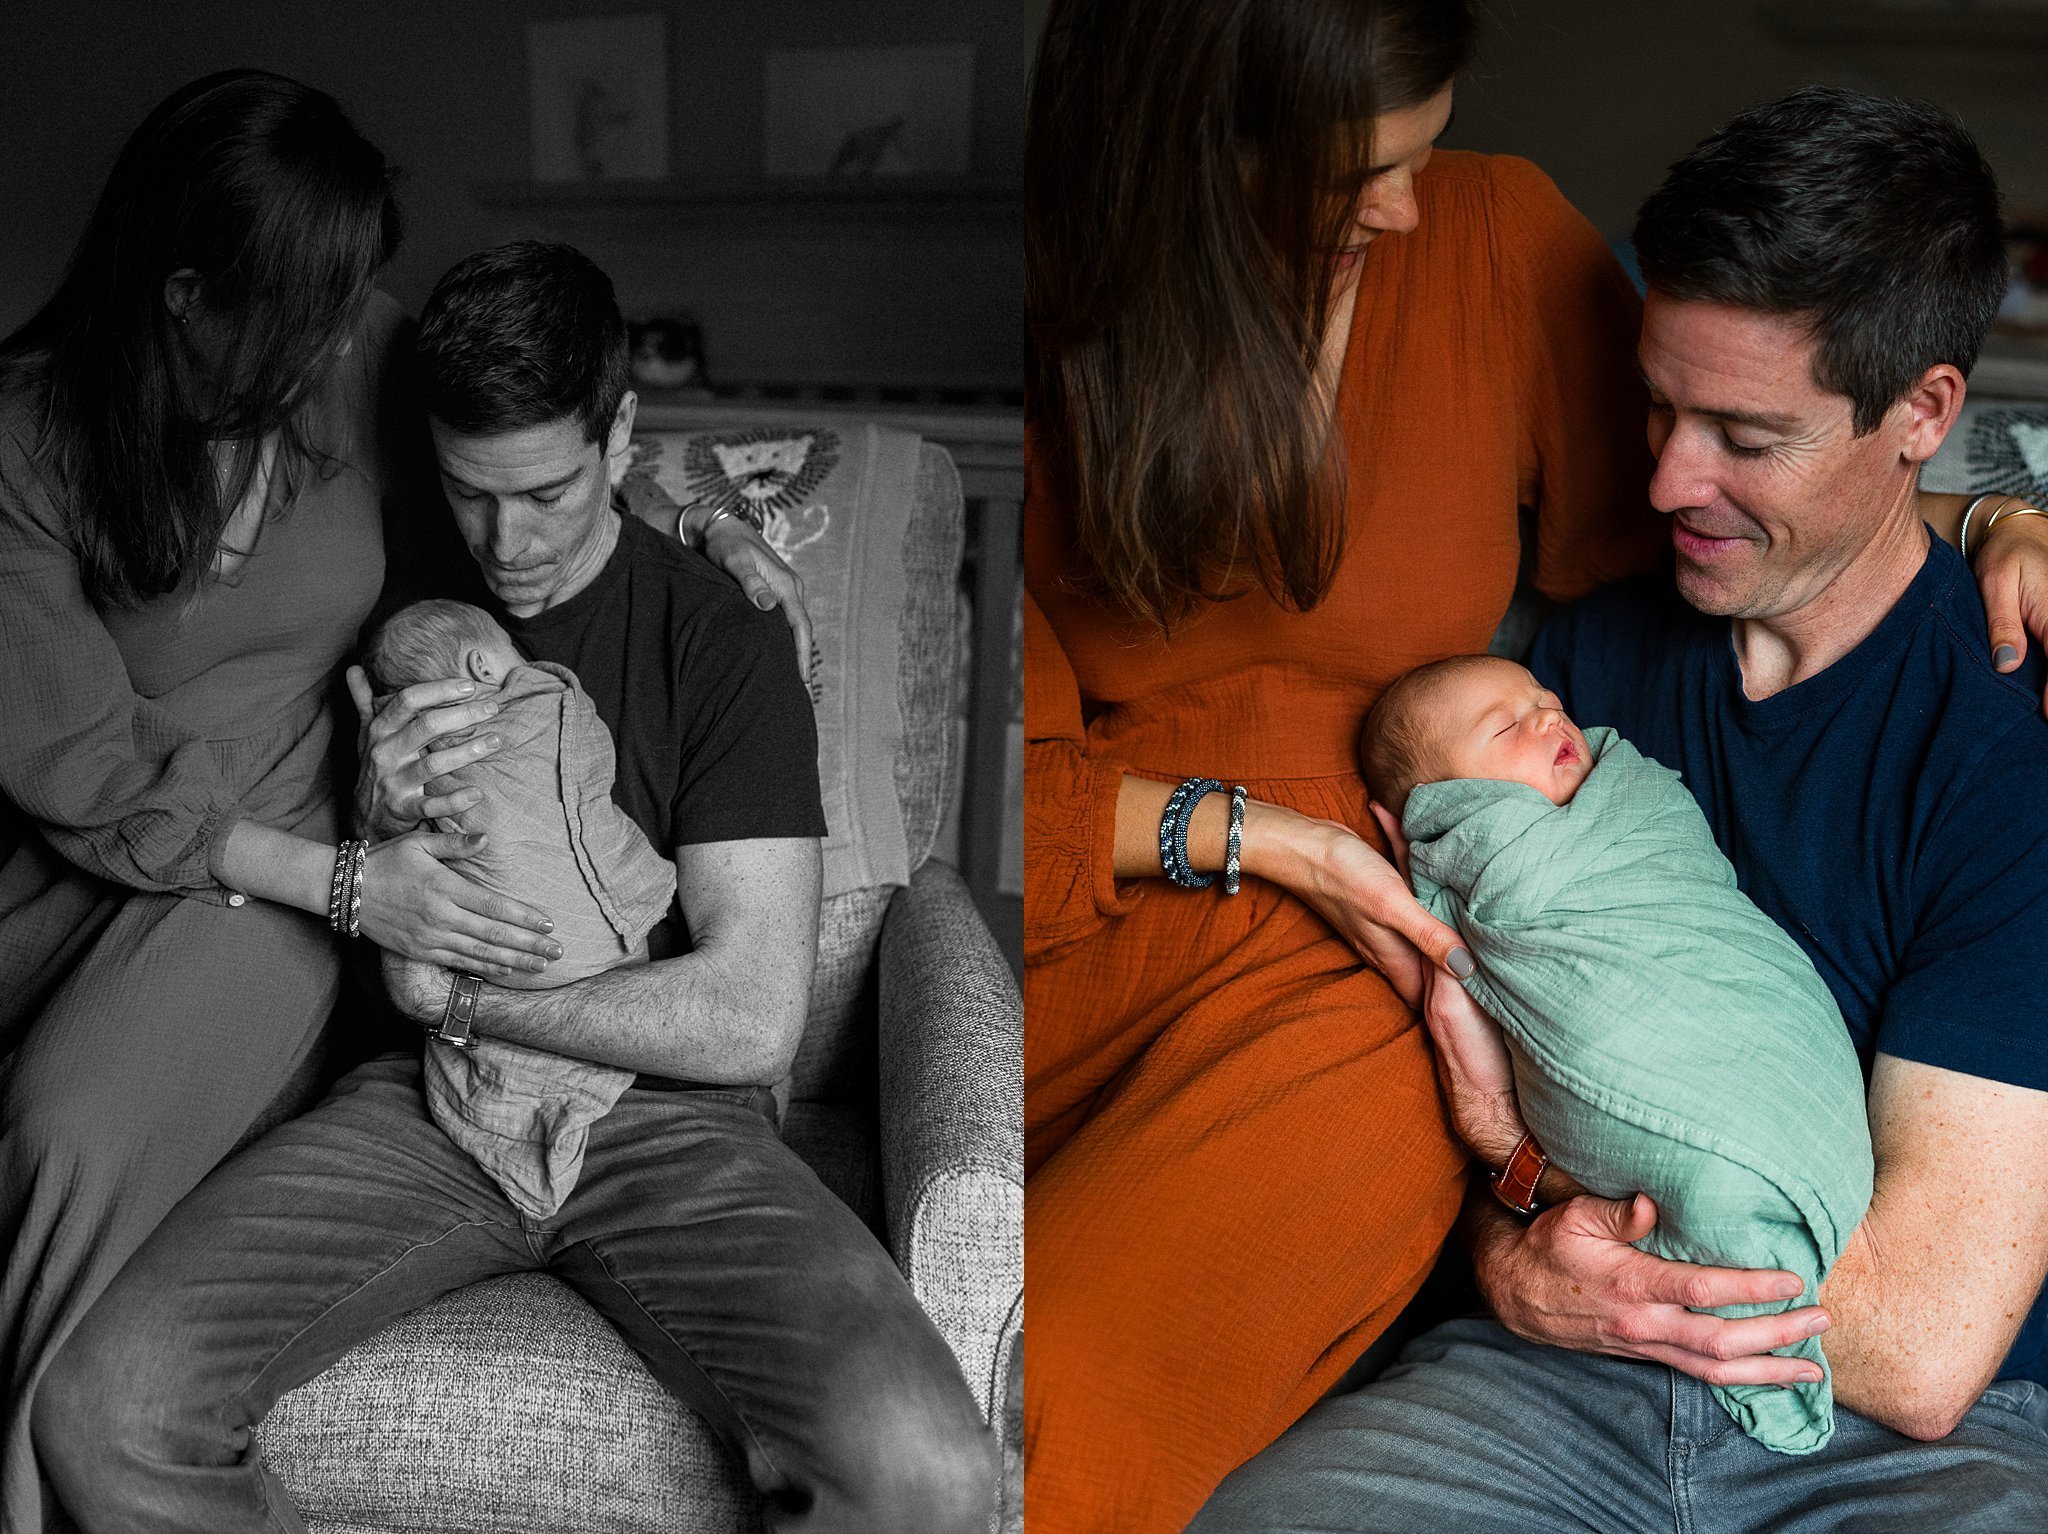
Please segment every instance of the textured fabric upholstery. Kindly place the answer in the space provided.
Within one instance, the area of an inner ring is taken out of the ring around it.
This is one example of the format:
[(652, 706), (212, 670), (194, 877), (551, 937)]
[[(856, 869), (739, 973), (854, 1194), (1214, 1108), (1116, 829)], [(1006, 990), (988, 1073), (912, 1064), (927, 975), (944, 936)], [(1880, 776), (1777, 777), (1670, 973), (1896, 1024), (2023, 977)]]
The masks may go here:
[(662, 1391), (608, 1323), (570, 1289), (542, 1275), (516, 1275), (471, 1287), (406, 1319), (347, 1355), (316, 1383), (284, 1397), (259, 1431), (263, 1449), (314, 1529), (369, 1528), (423, 1534), (532, 1534), (548, 1529), (593, 1534), (719, 1534), (758, 1528), (752, 1494), (703, 1420)]
[[(953, 718), (960, 661), (958, 610), (963, 514), (959, 477), (944, 450), (923, 446), (904, 551), (908, 593), (900, 621), (897, 683), (906, 743), (893, 772), (913, 871), (909, 889), (855, 889), (826, 901), (811, 1008), (784, 1118), (784, 1136), (830, 1188), (879, 1231), (955, 1352), (985, 1411), (1000, 1406), (1016, 1347), (1021, 1268), (1021, 1007), (1012, 978), (955, 874), (926, 862), (956, 776)], [(351, 1351), (327, 1374), (284, 1397), (260, 1431), (261, 1442), (315, 1533), (607, 1534), (614, 1530), (731, 1534), (760, 1527), (753, 1500), (705, 1423), (664, 1394), (609, 1325), (571, 1291), (547, 1276), (521, 1274), (448, 1296)], [(1013, 1441), (1001, 1528), (1021, 1528)]]
[(880, 989), (880, 1083), (884, 1185), (893, 1253), (919, 1299), (959, 1358), (986, 1416), (1000, 1427), (1003, 1388), (1021, 1314), (1023, 1265), (1022, 1006), (1015, 978), (956, 872), (928, 861), (893, 901), (882, 939)]

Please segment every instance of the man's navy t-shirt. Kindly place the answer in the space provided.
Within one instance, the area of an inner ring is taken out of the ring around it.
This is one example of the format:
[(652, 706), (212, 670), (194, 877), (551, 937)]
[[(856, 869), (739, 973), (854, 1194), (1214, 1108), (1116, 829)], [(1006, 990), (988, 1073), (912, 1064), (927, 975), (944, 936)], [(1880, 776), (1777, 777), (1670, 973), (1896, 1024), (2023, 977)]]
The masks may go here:
[[(1744, 697), (1727, 619), (1702, 616), (1679, 597), (1668, 572), (1611, 587), (1568, 607), (1541, 632), (1528, 663), (1580, 726), (1612, 725), (1647, 755), (1682, 773), (1749, 896), (1805, 949), (1838, 1002), (1867, 1071), (1875, 1052), (2037, 1090), (2048, 1090), (2048, 801), (2039, 790), (2048, 753), (2038, 662), (2002, 677), (1989, 667), (1983, 607), (1965, 564), (1949, 546), (1934, 538), (1923, 568), (1875, 632), (1827, 670), (1761, 702)], [(2048, 1382), (2048, 1305), (2038, 1296), (1999, 1375)], [(1995, 1240), (1958, 1210), (1957, 1240)]]

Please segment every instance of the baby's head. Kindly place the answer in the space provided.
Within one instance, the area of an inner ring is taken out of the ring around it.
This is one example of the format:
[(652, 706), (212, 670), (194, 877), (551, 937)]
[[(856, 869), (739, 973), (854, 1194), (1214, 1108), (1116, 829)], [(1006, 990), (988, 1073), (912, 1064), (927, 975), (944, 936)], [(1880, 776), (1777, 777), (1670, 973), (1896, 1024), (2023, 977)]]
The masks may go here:
[(1453, 779), (1495, 779), (1526, 783), (1559, 806), (1569, 802), (1592, 767), (1592, 754), (1584, 735), (1563, 712), (1555, 695), (1544, 689), (1526, 669), (1501, 657), (1459, 656), (1418, 667), (1394, 681), (1368, 714), (1361, 738), (1361, 762), (1374, 797), (1397, 816), (1403, 815), (1410, 791), (1422, 784)]
[(410, 604), (381, 623), (367, 645), (362, 663), (375, 691), (381, 695), (419, 682), (467, 676), (484, 689), (500, 686), (511, 669), (525, 663), (509, 636), (487, 613), (471, 604), (438, 599)]

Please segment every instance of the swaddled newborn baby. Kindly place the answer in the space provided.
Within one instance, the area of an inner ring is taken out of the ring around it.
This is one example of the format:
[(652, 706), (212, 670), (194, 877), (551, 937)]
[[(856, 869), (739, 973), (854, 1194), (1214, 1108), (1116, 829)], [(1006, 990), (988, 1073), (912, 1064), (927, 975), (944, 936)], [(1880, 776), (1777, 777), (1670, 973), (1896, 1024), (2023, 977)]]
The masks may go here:
[[(1613, 1199), (1647, 1191), (1659, 1207), (1658, 1226), (1638, 1245), (1663, 1257), (1717, 1265), (1790, 1270), (1806, 1281), (1797, 1300), (1717, 1312), (1744, 1315), (1808, 1304), (1868, 1206), (1873, 1176), (1862, 1072), (1835, 1002), (1807, 956), (1736, 887), (1736, 876), (1679, 776), (1642, 755), (1610, 729), (1580, 730), (1526, 669), (1499, 658), (1476, 655), (1424, 666), (1397, 680), (1368, 715), (1361, 750), (1373, 796), (1402, 818), (1417, 898), (1463, 935), (1478, 965), (1465, 987), (1505, 1029), (1526, 1124), (1551, 1157), (1587, 1189)], [(1812, 1385), (1716, 1387), (1715, 1395), (1745, 1431), (1775, 1451), (1806, 1454), (1825, 1445), (1833, 1431), (1831, 1384), (1818, 1338), (1787, 1348), (1820, 1364), (1824, 1379)]]
[[(571, 672), (555, 664), (526, 662), (502, 627), (476, 606), (440, 600), (415, 603), (390, 617), (371, 639), (363, 664), (380, 694), (424, 681), (466, 676), (500, 708), (490, 727), (505, 743), (494, 756), (458, 767), (449, 775), (482, 794), (476, 806), (436, 822), (438, 829), (488, 835), (479, 855), (450, 865), (480, 885), (548, 911), (563, 952), (544, 972), (497, 978), (494, 983), (520, 989), (553, 988), (647, 956), (647, 937), (675, 896), (675, 870), (610, 796), (616, 765), (611, 736)], [(634, 1073), (486, 1037), (466, 1051), (429, 1039), (423, 1065), (425, 1091), (435, 1122), (489, 1172), (515, 1204), (537, 1219), (551, 1216), (576, 1183), (589, 1126), (611, 1110)]]

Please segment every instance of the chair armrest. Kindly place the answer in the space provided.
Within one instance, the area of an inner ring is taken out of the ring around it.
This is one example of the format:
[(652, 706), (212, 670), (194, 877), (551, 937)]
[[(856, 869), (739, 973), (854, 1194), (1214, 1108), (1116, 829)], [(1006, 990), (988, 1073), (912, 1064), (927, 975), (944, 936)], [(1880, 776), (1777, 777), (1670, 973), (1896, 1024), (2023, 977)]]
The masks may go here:
[(884, 1192), (891, 1249), (915, 1294), (953, 1349), (989, 1420), (1001, 1431), (1003, 1393), (1022, 1320), (1023, 1231), (1022, 1146), (1022, 1001), (1015, 979), (957, 872), (928, 859), (891, 901), (882, 932), (879, 969), (880, 1099)]

